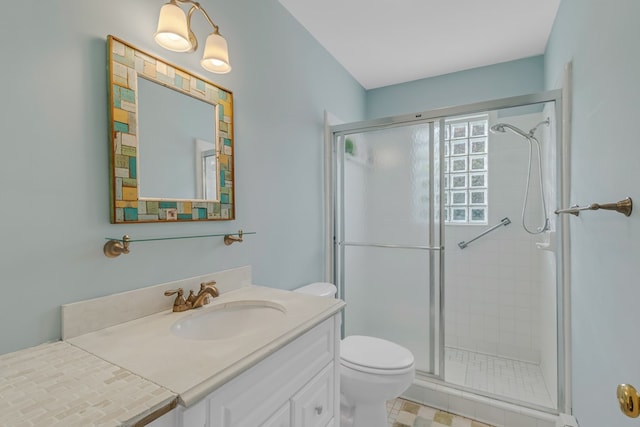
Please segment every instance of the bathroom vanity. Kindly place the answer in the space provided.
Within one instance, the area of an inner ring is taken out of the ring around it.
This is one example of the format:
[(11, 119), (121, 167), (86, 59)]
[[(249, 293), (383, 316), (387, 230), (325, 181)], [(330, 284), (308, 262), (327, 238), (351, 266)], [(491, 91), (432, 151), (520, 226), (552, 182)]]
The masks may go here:
[[(0, 425), (77, 426), (95, 425), (121, 427), (128, 426), (178, 427), (267, 426), (325, 427), (339, 425), (339, 349), (340, 313), (344, 305), (342, 301), (252, 285), (250, 267), (229, 270), (62, 306), (63, 340), (0, 356)], [(221, 294), (203, 307), (182, 312), (171, 311), (173, 299), (164, 296), (165, 291), (182, 287), (187, 291), (214, 279)]]
[[(342, 301), (247, 284), (247, 280), (225, 282), (224, 275), (219, 273), (197, 281), (217, 280), (221, 295), (203, 307), (183, 312), (163, 311), (72, 337), (66, 337), (67, 342), (154, 383), (176, 394), (178, 407), (151, 423), (153, 427), (232, 426), (271, 426), (322, 427), (339, 425), (339, 359), (340, 313), (344, 305)], [(77, 318), (87, 318), (87, 309), (76, 306), (63, 309), (64, 324), (72, 331)], [(186, 291), (195, 285), (175, 283), (149, 288), (162, 295), (165, 289), (183, 287)], [(105, 311), (111, 302), (107, 299), (100, 305), (100, 312)], [(169, 306), (174, 300), (165, 297)]]

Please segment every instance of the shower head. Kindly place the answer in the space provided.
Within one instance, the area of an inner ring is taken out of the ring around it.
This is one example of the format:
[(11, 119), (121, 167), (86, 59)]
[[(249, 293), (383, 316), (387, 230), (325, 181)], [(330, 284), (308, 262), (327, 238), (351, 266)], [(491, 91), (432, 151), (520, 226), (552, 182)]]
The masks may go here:
[(512, 125), (505, 123), (500, 123), (493, 125), (490, 129), (493, 133), (500, 132), (505, 133), (507, 128), (514, 132), (528, 139), (533, 137), (535, 132), (540, 125), (544, 124), (549, 125), (549, 118), (539, 123), (534, 127), (527, 133), (516, 127)]
[(490, 131), (493, 133), (501, 132), (502, 133), (506, 132), (505, 127), (503, 123), (499, 123), (490, 127)]
[(495, 133), (498, 132), (505, 133), (507, 128), (508, 129), (526, 138), (530, 138), (531, 135), (526, 133), (520, 129), (512, 125), (505, 123), (499, 123), (492, 126), (491, 126), (490, 130)]

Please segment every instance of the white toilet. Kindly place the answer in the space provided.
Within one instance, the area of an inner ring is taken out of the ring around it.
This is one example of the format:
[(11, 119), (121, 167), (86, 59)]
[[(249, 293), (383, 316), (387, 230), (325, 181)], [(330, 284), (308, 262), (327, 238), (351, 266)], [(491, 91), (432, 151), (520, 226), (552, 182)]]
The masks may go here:
[[(411, 384), (415, 375), (414, 357), (408, 349), (389, 341), (374, 337), (354, 335), (345, 338), (341, 341), (340, 356), (341, 369), (340, 373), (341, 407), (341, 427), (387, 427), (386, 401), (395, 398), (405, 391)], [(335, 297), (337, 289), (332, 283), (318, 282), (296, 289), (296, 292), (325, 297)]]

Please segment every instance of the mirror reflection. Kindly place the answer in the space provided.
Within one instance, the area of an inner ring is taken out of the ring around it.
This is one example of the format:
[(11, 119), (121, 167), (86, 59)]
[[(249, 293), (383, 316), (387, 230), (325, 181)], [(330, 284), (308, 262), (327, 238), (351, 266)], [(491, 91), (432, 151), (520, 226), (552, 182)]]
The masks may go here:
[(217, 161), (215, 141), (215, 106), (177, 91), (165, 87), (155, 82), (138, 77), (138, 116), (139, 138), (138, 173), (140, 199), (157, 198), (198, 199), (217, 200), (216, 179)]

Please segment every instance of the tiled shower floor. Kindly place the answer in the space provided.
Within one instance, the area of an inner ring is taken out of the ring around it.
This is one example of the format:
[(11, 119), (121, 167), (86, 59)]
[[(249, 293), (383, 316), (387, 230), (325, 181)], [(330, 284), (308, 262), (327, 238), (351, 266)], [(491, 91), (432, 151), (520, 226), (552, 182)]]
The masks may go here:
[(539, 365), (532, 363), (503, 358), (469, 351), (446, 347), (445, 352), (445, 378), (446, 382), (471, 388), (477, 390), (546, 407), (555, 407), (552, 402)]
[(398, 398), (387, 402), (388, 424), (391, 427), (443, 427), (447, 426), (454, 427), (490, 427), (488, 425), (462, 417)]

